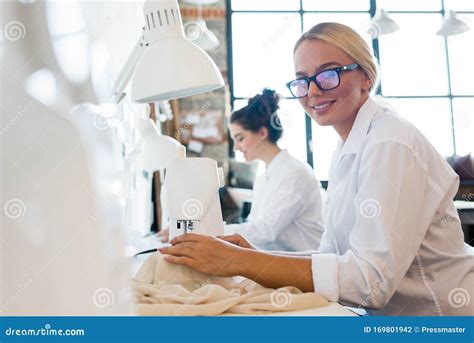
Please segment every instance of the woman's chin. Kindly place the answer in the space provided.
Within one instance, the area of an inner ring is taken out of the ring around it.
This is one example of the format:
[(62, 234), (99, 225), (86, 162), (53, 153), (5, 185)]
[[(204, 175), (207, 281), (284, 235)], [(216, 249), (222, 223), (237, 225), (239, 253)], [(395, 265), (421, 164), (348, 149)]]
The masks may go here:
[(310, 117), (320, 126), (329, 126), (333, 125), (333, 124), (330, 118), (326, 115), (322, 116), (315, 114), (311, 114)]

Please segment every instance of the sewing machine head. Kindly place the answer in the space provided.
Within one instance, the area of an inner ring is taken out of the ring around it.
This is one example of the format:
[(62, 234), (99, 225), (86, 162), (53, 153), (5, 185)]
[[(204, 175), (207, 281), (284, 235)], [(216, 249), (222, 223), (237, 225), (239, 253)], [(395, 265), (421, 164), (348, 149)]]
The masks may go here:
[(224, 184), (224, 178), (222, 168), (217, 168), (217, 163), (213, 160), (209, 158), (178, 158), (167, 164), (165, 181), (166, 189), (166, 202), (169, 208), (169, 219), (170, 239), (179, 235), (192, 232), (205, 235), (216, 236), (223, 234), (223, 222), (218, 191)]

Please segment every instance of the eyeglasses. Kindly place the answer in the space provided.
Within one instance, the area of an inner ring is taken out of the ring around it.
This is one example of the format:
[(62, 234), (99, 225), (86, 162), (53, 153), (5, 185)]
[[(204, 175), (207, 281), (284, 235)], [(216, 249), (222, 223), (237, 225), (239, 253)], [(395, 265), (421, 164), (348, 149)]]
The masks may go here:
[(324, 70), (312, 76), (308, 77), (303, 77), (290, 81), (286, 85), (290, 91), (294, 98), (301, 98), (307, 96), (309, 90), (310, 82), (312, 81), (316, 84), (319, 89), (324, 90), (330, 90), (336, 88), (340, 85), (340, 74), (342, 71), (353, 70), (359, 67), (357, 63), (352, 64)]

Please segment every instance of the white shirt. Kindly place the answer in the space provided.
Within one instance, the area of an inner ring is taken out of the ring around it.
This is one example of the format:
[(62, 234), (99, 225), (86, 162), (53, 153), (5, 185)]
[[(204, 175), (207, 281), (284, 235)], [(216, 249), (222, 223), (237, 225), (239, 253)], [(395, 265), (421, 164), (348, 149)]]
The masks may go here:
[(402, 119), (385, 105), (380, 105), (369, 98), (361, 108), (345, 144), (340, 141), (333, 157), (329, 179), (327, 213), (327, 228), (323, 236), (318, 254), (312, 254), (312, 270), (315, 290), (330, 300), (373, 309), (367, 312), (376, 315), (473, 315), (474, 295), (474, 268), (473, 249), (464, 243), (460, 221), (452, 200), (457, 191), (459, 182), (458, 177), (444, 159), (415, 127)]
[(321, 201), (320, 186), (310, 166), (292, 157), (286, 150), (282, 150), (271, 161), (264, 172), (254, 183), (251, 212), (247, 223), (226, 226), (225, 230), (226, 234), (238, 233), (259, 248), (267, 250), (294, 251), (318, 249), (324, 228), (321, 211)]

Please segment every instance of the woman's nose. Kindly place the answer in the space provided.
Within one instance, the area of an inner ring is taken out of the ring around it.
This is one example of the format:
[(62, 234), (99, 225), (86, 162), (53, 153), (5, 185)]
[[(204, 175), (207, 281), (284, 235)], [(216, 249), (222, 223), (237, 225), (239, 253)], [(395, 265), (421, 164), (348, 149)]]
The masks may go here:
[(323, 94), (322, 90), (318, 87), (314, 81), (310, 81), (309, 86), (308, 93), (308, 97), (315, 96), (320, 96)]

